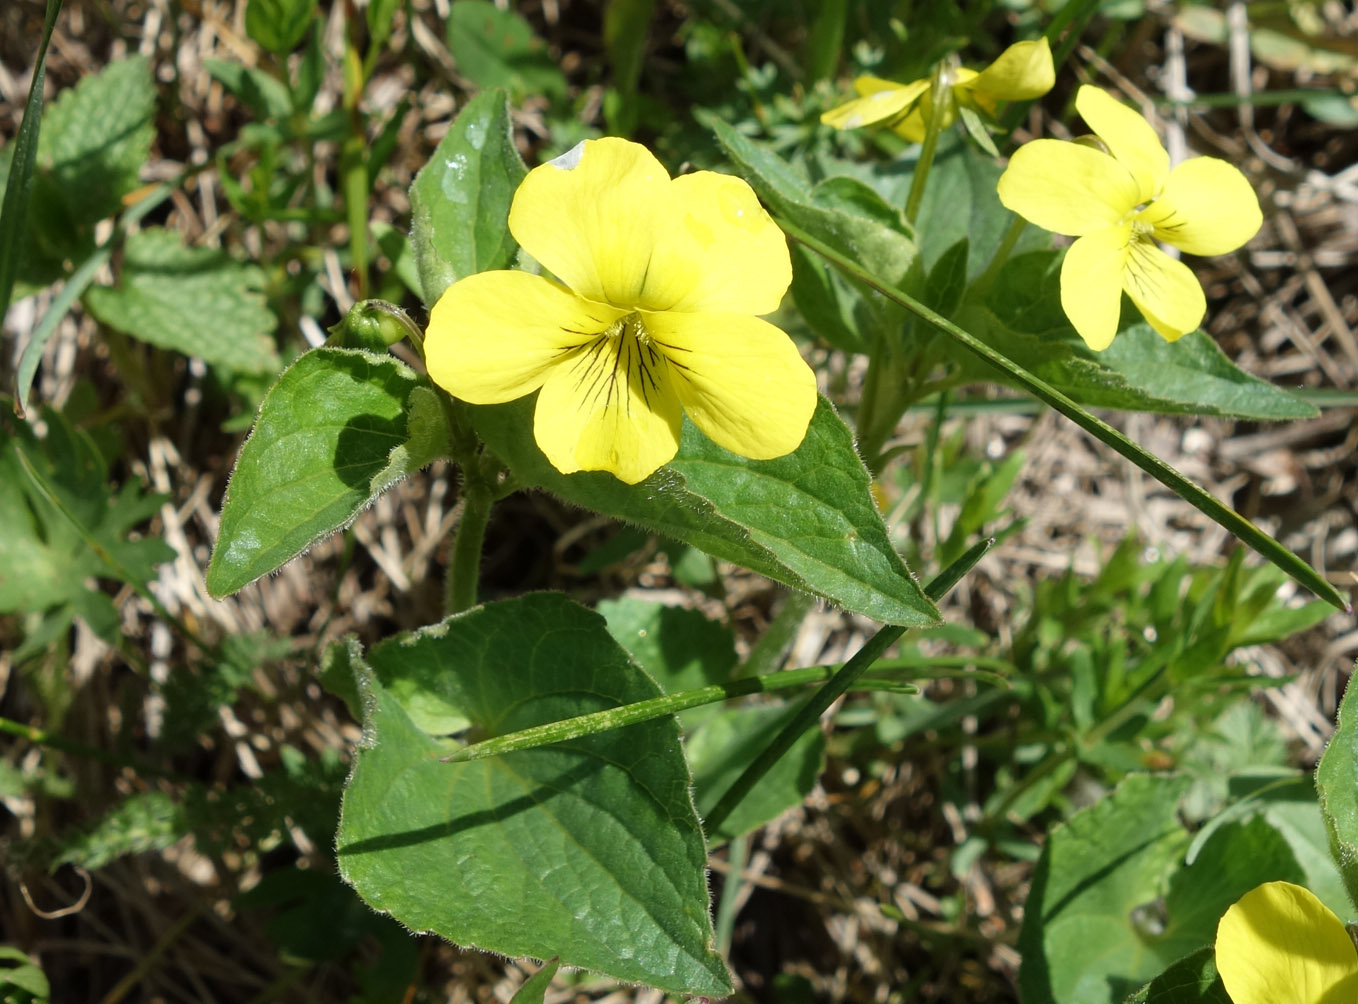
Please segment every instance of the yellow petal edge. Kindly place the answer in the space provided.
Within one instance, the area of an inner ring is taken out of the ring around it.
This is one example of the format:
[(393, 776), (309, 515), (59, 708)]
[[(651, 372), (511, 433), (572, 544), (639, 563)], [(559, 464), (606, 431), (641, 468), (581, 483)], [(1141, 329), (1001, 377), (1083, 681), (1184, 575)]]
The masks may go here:
[(1358, 1000), (1358, 953), (1342, 922), (1312, 892), (1289, 882), (1270, 882), (1255, 888), (1230, 907), (1218, 925), (1215, 952), (1216, 967), (1233, 1004), (1352, 1004)]

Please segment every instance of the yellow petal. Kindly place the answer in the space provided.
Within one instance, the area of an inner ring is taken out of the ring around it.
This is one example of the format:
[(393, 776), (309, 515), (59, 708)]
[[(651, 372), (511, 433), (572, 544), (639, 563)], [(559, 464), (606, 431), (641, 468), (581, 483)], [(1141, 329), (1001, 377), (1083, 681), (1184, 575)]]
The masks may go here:
[(1197, 157), (1181, 163), (1170, 172), (1163, 194), (1143, 210), (1138, 219), (1154, 226), (1156, 238), (1190, 253), (1200, 255), (1225, 254), (1243, 245), (1256, 234), (1263, 221), (1258, 200), (1250, 184), (1238, 169), (1225, 161), (1209, 157)]
[(1358, 1000), (1358, 954), (1342, 922), (1308, 890), (1286, 882), (1270, 882), (1253, 889), (1227, 910), (1217, 929), (1215, 956), (1217, 969), (1233, 1004), (1348, 1004)]
[(1092, 350), (1101, 351), (1110, 345), (1118, 329), (1124, 266), (1127, 257), (1130, 226), (1111, 227), (1086, 235), (1075, 241), (1067, 251), (1061, 270), (1060, 285), (1062, 307), (1077, 332)]
[(1130, 242), (1122, 279), (1123, 287), (1150, 325), (1167, 340), (1171, 342), (1198, 328), (1206, 312), (1205, 296), (1195, 275), (1187, 266), (1166, 254), (1148, 237), (1141, 235)]
[(671, 312), (644, 316), (645, 327), (657, 346), (670, 360), (675, 390), (691, 420), (713, 441), (732, 452), (753, 459), (772, 459), (797, 449), (804, 437), (817, 402), (816, 378), (784, 331), (761, 319), (741, 314)]
[(999, 198), (1007, 208), (1042, 228), (1065, 235), (1080, 236), (1117, 224), (1138, 204), (1136, 185), (1127, 169), (1107, 153), (1081, 144), (1054, 140), (1034, 140), (1020, 147), (1012, 156), (998, 183)]
[(549, 369), (561, 360), (562, 353), (586, 342), (615, 322), (623, 313), (605, 305), (586, 301), (546, 278), (516, 271), (489, 271), (468, 276), (451, 285), (433, 306), (425, 338), (426, 367), (432, 379), (455, 397), (476, 404), (502, 403), (525, 395), (540, 387)]
[(655, 218), (668, 196), (669, 176), (657, 159), (642, 145), (615, 138), (583, 141), (567, 153), (530, 171), (515, 193), (508, 220), (510, 231), (521, 246), (571, 289), (586, 298), (628, 308), (635, 306), (641, 293), (651, 252), (657, 240), (666, 236), (657, 232)]
[(821, 122), (838, 129), (852, 129), (900, 116), (919, 100), (929, 87), (929, 80), (921, 80), (902, 85), (873, 77), (859, 77), (854, 86), (863, 96), (822, 114)]
[(670, 185), (660, 229), (666, 239), (657, 242), (648, 269), (644, 291), (638, 305), (645, 310), (716, 311), (763, 314), (776, 310), (792, 280), (791, 263), (785, 236), (761, 206), (747, 182), (727, 175), (704, 171), (678, 177)]
[(535, 410), (534, 437), (547, 458), (562, 473), (581, 471), (608, 471), (631, 485), (644, 479), (674, 456), (679, 442), (682, 418), (668, 362), (658, 351), (641, 343), (631, 322), (621, 334), (601, 336), (580, 347), (550, 372), (540, 391)]
[(1077, 91), (1076, 110), (1108, 148), (1111, 154), (1130, 171), (1137, 185), (1137, 195), (1132, 205), (1146, 202), (1159, 194), (1169, 172), (1169, 159), (1152, 126), (1139, 114), (1097, 87), (1083, 85)]
[(1010, 46), (991, 64), (977, 76), (968, 81), (958, 81), (956, 86), (991, 95), (996, 99), (1010, 101), (1036, 98), (1050, 91), (1054, 83), (1054, 69), (1049, 43), (1045, 37), (1038, 40), (1020, 42)]

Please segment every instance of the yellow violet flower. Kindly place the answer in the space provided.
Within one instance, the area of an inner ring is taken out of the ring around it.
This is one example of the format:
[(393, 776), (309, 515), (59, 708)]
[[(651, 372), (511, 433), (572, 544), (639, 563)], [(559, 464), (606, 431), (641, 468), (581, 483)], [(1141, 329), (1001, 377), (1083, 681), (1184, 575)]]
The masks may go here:
[(1062, 307), (1076, 330), (1094, 351), (1108, 347), (1117, 332), (1122, 290), (1126, 292), (1151, 326), (1170, 342), (1197, 328), (1206, 314), (1205, 296), (1192, 270), (1160, 249), (1157, 240), (1196, 255), (1221, 255), (1236, 249), (1253, 237), (1263, 222), (1258, 200), (1244, 175), (1230, 163), (1211, 157), (1194, 157), (1170, 169), (1168, 155), (1147, 120), (1102, 90), (1086, 85), (1077, 91), (1076, 109), (1103, 145), (1043, 139), (1028, 142), (1014, 153), (998, 184), (999, 199), (1007, 208), (1046, 230), (1078, 238), (1067, 251), (1060, 277)]
[[(1054, 70), (1049, 43), (1043, 38), (1036, 41), (1019, 42), (1009, 47), (986, 69), (979, 72), (960, 67), (944, 70), (944, 95), (939, 130), (949, 127), (957, 117), (957, 105), (962, 104), (993, 117), (998, 102), (1031, 99), (1047, 93), (1054, 84)], [(931, 82), (928, 78), (903, 84), (868, 75), (855, 79), (854, 88), (861, 97), (822, 114), (821, 121), (838, 129), (850, 129), (885, 121), (890, 122), (892, 129), (910, 142), (923, 142), (928, 118), (933, 115), (933, 99), (930, 94)]]
[(1358, 1000), (1358, 952), (1343, 923), (1310, 890), (1279, 880), (1256, 887), (1228, 909), (1218, 926), (1215, 950), (1216, 967), (1233, 1004), (1352, 1004)]
[(520, 271), (489, 271), (465, 277), (448, 288), (432, 308), (424, 349), (431, 378), (457, 398), (476, 404), (503, 403), (537, 391), (534, 437), (549, 461), (561, 472), (608, 470), (625, 482), (638, 483), (673, 458), (678, 448), (683, 412), (716, 444), (750, 459), (772, 459), (800, 445), (817, 404), (816, 378), (784, 331), (757, 316), (775, 311), (791, 281), (790, 255), (783, 235), (743, 180), (704, 170), (672, 179), (649, 150), (623, 139), (586, 140), (562, 156), (529, 172), (515, 193), (507, 225), (518, 243), (560, 281)]

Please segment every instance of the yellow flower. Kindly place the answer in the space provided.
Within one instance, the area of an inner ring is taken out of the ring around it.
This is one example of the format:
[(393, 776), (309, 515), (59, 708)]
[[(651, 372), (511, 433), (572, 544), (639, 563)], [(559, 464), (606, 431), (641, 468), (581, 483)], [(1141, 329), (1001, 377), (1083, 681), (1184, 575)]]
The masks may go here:
[[(938, 128), (945, 129), (955, 121), (959, 103), (993, 117), (997, 102), (1030, 99), (1043, 95), (1054, 85), (1054, 71), (1049, 43), (1044, 39), (1016, 43), (1005, 50), (990, 66), (980, 72), (962, 68), (945, 69), (943, 106)], [(902, 84), (871, 76), (860, 76), (853, 84), (860, 98), (822, 114), (821, 121), (838, 129), (851, 129), (888, 120), (894, 131), (913, 143), (924, 139), (928, 117), (933, 115), (933, 100), (930, 91), (931, 82), (928, 78)]]
[(644, 147), (618, 138), (584, 141), (564, 155), (529, 172), (515, 194), (507, 224), (521, 247), (561, 281), (519, 271), (491, 271), (464, 277), (446, 290), (432, 309), (425, 345), (428, 370), (433, 379), (457, 398), (476, 404), (502, 403), (537, 391), (534, 439), (560, 472), (604, 470), (629, 483), (640, 482), (675, 456), (684, 411), (713, 442), (750, 459), (771, 459), (800, 445), (817, 403), (815, 377), (784, 332), (756, 316), (776, 310), (792, 278), (785, 238), (743, 180), (703, 170), (673, 179)]
[(1220, 255), (1240, 247), (1258, 231), (1262, 218), (1257, 198), (1239, 169), (1211, 156), (1188, 159), (1170, 171), (1168, 155), (1147, 120), (1097, 87), (1081, 86), (1075, 107), (1103, 145), (1040, 139), (1027, 143), (1014, 153), (998, 184), (999, 199), (1006, 207), (1047, 230), (1079, 238), (1068, 249), (1061, 271), (1061, 306), (1075, 328), (1093, 350), (1107, 348), (1117, 331), (1122, 291), (1126, 292), (1151, 326), (1170, 342), (1197, 328), (1207, 311), (1203, 292), (1191, 269), (1159, 249), (1158, 240), (1196, 255)]
[(1218, 926), (1215, 951), (1216, 966), (1233, 1004), (1352, 1004), (1358, 1000), (1358, 952), (1343, 923), (1311, 892), (1292, 883), (1277, 881), (1256, 887), (1228, 909)]

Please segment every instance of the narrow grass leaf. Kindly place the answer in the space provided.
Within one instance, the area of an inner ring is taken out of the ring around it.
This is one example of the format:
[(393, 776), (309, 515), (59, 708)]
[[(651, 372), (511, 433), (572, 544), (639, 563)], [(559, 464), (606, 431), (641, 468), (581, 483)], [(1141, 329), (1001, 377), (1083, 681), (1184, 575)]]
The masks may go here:
[[(7, 313), (21, 252), (26, 242), (25, 226), (40, 133), (46, 55), (62, 0), (47, 0), (44, 25), (22, 123), (14, 140), (13, 152), (0, 209), (0, 319)], [(23, 398), (25, 394), (17, 391), (16, 398)]]

